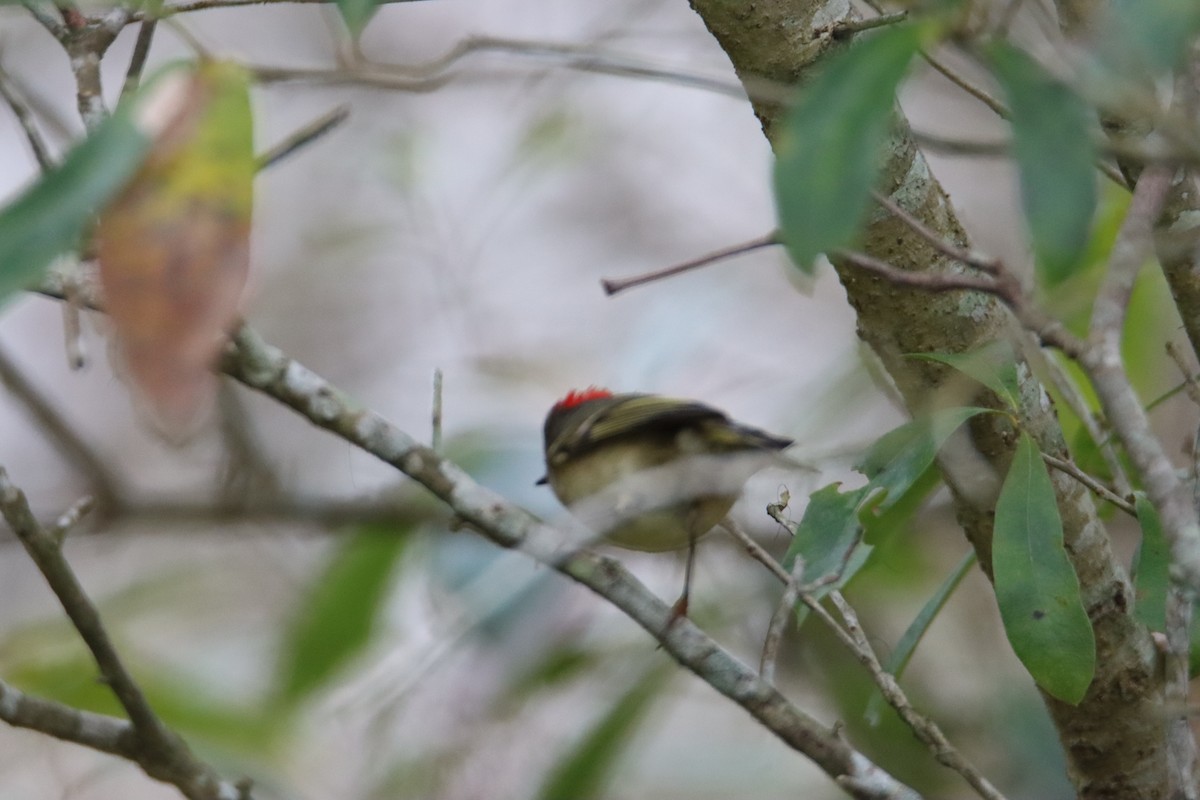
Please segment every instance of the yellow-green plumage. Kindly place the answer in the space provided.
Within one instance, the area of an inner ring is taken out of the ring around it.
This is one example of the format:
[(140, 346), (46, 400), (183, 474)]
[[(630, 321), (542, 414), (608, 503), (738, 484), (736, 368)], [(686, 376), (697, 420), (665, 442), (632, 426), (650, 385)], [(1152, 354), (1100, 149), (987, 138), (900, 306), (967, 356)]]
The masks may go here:
[(735, 422), (721, 411), (697, 402), (642, 394), (611, 395), (598, 390), (570, 394), (548, 414), (544, 428), (548, 481), (560, 501), (613, 544), (632, 549), (661, 552), (686, 547), (721, 522), (738, 498), (745, 479), (778, 458), (777, 452), (793, 442)]

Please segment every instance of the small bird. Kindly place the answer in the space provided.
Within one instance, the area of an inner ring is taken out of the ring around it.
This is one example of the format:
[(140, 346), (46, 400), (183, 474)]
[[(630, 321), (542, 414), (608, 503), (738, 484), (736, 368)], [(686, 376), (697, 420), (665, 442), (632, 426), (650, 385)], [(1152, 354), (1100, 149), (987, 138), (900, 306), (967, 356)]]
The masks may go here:
[(598, 387), (571, 391), (551, 408), (543, 425), (547, 475), (538, 483), (548, 483), (560, 501), (599, 536), (620, 547), (655, 552), (688, 548), (683, 594), (674, 606), (672, 619), (686, 615), (696, 541), (723, 520), (740, 495), (746, 481), (756, 472), (773, 464), (797, 465), (779, 454), (794, 442), (736, 422), (722, 411), (698, 402), (649, 394), (628, 393), (616, 394)]

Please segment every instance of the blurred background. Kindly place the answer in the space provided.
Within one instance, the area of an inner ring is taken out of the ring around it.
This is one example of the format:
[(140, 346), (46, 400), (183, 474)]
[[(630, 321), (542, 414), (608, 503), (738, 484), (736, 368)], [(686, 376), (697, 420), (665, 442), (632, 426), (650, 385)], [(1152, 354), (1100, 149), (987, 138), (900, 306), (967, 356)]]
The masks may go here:
[[(735, 517), (777, 555), (788, 537), (762, 510), (786, 489), (797, 521), (810, 491), (834, 481), (862, 481), (849, 467), (871, 441), (904, 419), (855, 338), (853, 315), (831, 269), (805, 280), (772, 248), (607, 298), (598, 281), (649, 271), (768, 233), (774, 226), (768, 146), (745, 100), (685, 84), (580, 71), (530, 45), (463, 57), (444, 86), (418, 93), (294, 82), (259, 86), (254, 96), (259, 151), (339, 105), (350, 109), (347, 123), (259, 176), (246, 318), (265, 338), (421, 440), (430, 438), (433, 372), (443, 371), (445, 448), (481, 482), (551, 521), (563, 513), (540, 478), (542, 417), (567, 389), (591, 385), (700, 398), (749, 423), (799, 440), (795, 453), (820, 474), (772, 472), (753, 481)], [(110, 358), (103, 317), (85, 317), (86, 368), (68, 368), (59, 303), (28, 295), (0, 310), (0, 349), (124, 487), (128, 513), (79, 529), (66, 550), (161, 714), (227, 775), (251, 775), (265, 798), (841, 797), (839, 789), (735, 706), (680, 669), (633, 623), (585, 590), (462, 529), (405, 478), (271, 402), (230, 384), (219, 412), (187, 444), (172, 445), (151, 433)], [(999, 787), (1016, 797), (1071, 797), (1060, 754), (1032, 685), (1007, 647), (984, 577), (972, 571), (910, 665), (905, 687)], [(360, 48), (368, 59), (412, 65), (436, 59), (472, 35), (596, 49), (683, 74), (735, 83), (730, 64), (686, 4), (676, 1), (465, 0), (384, 6), (364, 33)], [(874, 729), (863, 722), (868, 676), (811, 621), (786, 639), (778, 681), (788, 696), (829, 724), (843, 719), (855, 744), (901, 778), (937, 797), (967, 797), (967, 787), (928, 756), (890, 714)], [(117, 712), (39, 575), (7, 532), (0, 533), (0, 674), (15, 685), (88, 708)], [(967, 548), (940, 493), (904, 534), (882, 548), (848, 591), (883, 657)], [(299, 6), (198, 11), (174, 19), (211, 54), (256, 66), (334, 69), (347, 44), (331, 9)], [(0, 798), (168, 798), (176, 795), (122, 762), (30, 733), (0, 728)], [(693, 593), (693, 619), (746, 662), (756, 663), (780, 586), (720, 532), (703, 541)], [(66, 55), (21, 8), (0, 7), (0, 67), (28, 94), (60, 154), (80, 132)], [(88, 477), (11, 392), (0, 394), (0, 462), (47, 520), (89, 491)], [(1018, 265), (1027, 261), (1008, 164), (1000, 159), (950, 159), (930, 158), (980, 248)], [(1003, 134), (986, 111), (939, 78), (922, 74), (907, 87), (903, 105), (919, 131), (996, 140)], [(0, 197), (9, 197), (37, 173), (22, 131), (0, 107)], [(683, 579), (680, 558), (623, 552), (617, 556), (669, 603)], [(127, 29), (104, 60), (110, 99), (119, 88), (137, 29)], [(150, 65), (192, 56), (178, 28), (160, 26)], [(371, 524), (346, 522), (346, 505), (382, 509)], [(234, 503), (252, 517), (219, 511)]]

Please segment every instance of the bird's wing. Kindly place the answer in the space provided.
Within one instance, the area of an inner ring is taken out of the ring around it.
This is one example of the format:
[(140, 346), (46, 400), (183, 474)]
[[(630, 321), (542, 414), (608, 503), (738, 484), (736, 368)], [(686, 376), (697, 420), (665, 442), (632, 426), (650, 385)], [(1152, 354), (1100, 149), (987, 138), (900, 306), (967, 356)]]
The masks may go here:
[(637, 431), (647, 425), (651, 424), (663, 431), (708, 420), (727, 421), (727, 417), (723, 412), (701, 403), (652, 395), (630, 395), (628, 399), (602, 409), (581, 427), (581, 439), (576, 443), (580, 446), (589, 446)]

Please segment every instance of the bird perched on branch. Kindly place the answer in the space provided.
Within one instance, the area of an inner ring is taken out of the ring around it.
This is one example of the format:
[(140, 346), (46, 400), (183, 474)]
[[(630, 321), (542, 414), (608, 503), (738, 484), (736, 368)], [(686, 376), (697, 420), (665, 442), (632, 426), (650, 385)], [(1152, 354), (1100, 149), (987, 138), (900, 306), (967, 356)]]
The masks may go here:
[(551, 408), (543, 425), (547, 475), (538, 483), (548, 483), (560, 501), (585, 525), (612, 544), (625, 548), (655, 552), (688, 548), (683, 594), (673, 609), (674, 618), (686, 615), (696, 541), (721, 522), (739, 497), (746, 481), (756, 472), (773, 464), (797, 465), (779, 453), (794, 442), (736, 422), (720, 410), (698, 402), (647, 394), (614, 394), (604, 389), (592, 387), (568, 393)]

